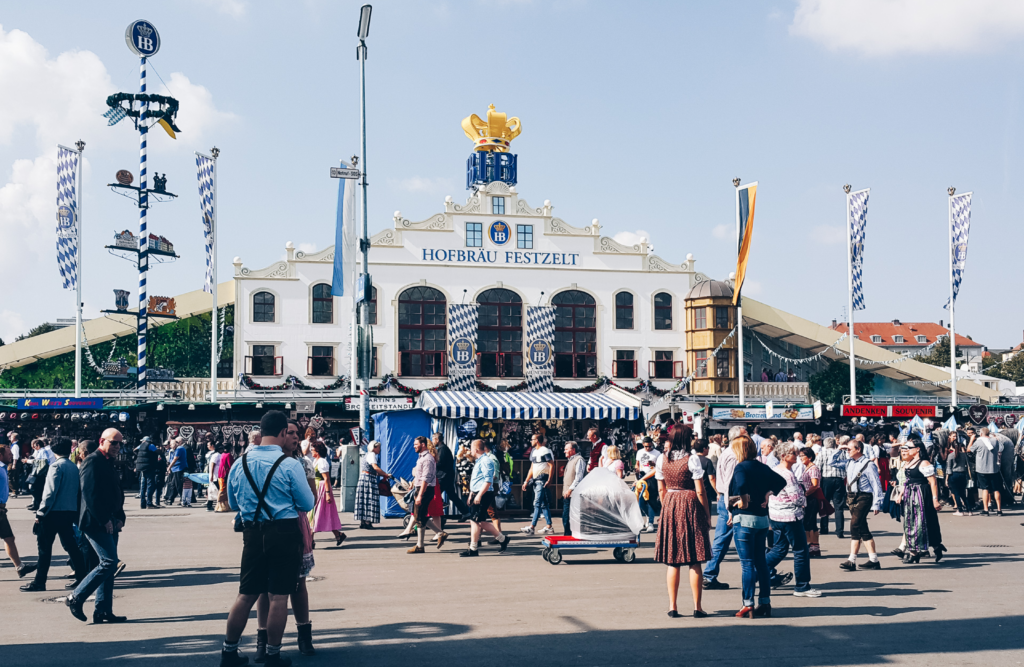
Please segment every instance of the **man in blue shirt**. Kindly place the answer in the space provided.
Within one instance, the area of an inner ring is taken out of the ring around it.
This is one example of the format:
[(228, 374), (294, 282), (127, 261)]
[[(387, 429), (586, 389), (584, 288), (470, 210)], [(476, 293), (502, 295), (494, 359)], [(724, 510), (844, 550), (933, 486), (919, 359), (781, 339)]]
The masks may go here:
[(851, 552), (848, 560), (840, 564), (841, 569), (852, 571), (857, 569), (856, 560), (862, 541), (867, 548), (869, 559), (860, 569), (876, 570), (880, 569), (874, 540), (867, 523), (868, 512), (872, 510), (876, 516), (881, 508), (884, 497), (876, 465), (865, 454), (863, 441), (853, 439), (849, 444), (848, 456), (849, 460), (846, 466), (846, 483), (847, 501), (851, 516), (850, 528), (851, 542)]
[(488, 509), (494, 505), (495, 492), (494, 490), (497, 477), (497, 459), (490, 452), (490, 445), (482, 439), (472, 441), (471, 450), (475, 462), (470, 482), (471, 534), (470, 548), (460, 553), (460, 557), (477, 557), (481, 533), (485, 530), (499, 541), (499, 551), (504, 552), (510, 541), (510, 537), (504, 534), (491, 523), (484, 525), (488, 518)]
[(165, 497), (165, 504), (172, 505), (176, 497), (182, 493), (184, 476), (188, 469), (188, 451), (180, 437), (173, 440), (172, 442), (175, 447), (169, 465), (169, 470), (170, 474), (167, 483), (167, 489)]
[[(302, 465), (295, 459), (285, 455), (282, 450), (293, 451), (299, 439), (297, 424), (288, 421), (283, 412), (271, 410), (264, 415), (259, 426), (263, 440), (232, 466), (227, 481), (229, 506), (240, 513), (244, 528), (239, 593), (229, 613), (221, 660), (221, 667), (240, 667), (248, 664), (248, 659), (239, 655), (238, 644), (252, 608), (261, 594), (268, 593), (270, 604), (267, 626), (268, 639), (265, 666), (274, 667), (290, 664), (279, 655), (287, 617), (288, 597), (298, 590), (303, 548), (303, 536), (298, 522), (299, 516), (313, 509), (314, 499)], [(258, 497), (265, 492), (262, 502)]]

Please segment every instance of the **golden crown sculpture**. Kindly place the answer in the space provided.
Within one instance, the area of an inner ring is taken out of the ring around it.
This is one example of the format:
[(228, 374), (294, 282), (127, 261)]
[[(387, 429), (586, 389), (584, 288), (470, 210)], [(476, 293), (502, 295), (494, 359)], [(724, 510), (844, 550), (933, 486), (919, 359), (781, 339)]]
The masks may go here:
[(521, 122), (517, 117), (507, 118), (506, 114), (495, 111), (493, 103), (488, 109), (486, 122), (474, 114), (464, 119), (461, 124), (467, 137), (475, 143), (475, 151), (482, 152), (509, 152), (510, 142), (521, 133)]

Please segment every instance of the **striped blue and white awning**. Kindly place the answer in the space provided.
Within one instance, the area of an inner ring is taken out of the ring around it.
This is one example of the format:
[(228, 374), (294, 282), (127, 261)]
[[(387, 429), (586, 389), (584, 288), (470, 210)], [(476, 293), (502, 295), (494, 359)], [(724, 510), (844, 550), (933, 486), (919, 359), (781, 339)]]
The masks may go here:
[(626, 405), (608, 396), (601, 394), (578, 394), (543, 392), (488, 392), (426, 391), (421, 394), (419, 407), (436, 417), (457, 418), (461, 417), (515, 419), (637, 419), (642, 417), (639, 407)]

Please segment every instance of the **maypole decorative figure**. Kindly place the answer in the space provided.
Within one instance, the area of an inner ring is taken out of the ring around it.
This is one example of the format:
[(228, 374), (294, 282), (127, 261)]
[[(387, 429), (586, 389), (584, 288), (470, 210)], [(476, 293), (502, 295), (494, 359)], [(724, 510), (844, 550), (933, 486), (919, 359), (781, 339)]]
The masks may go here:
[[(127, 27), (125, 38), (129, 49), (140, 57), (140, 90), (139, 94), (119, 93), (107, 97), (107, 104), (111, 109), (103, 115), (108, 119), (108, 125), (113, 125), (127, 117), (131, 117), (140, 136), (140, 160), (139, 187), (132, 187), (132, 175), (124, 170), (117, 172), (118, 183), (110, 185), (116, 190), (132, 190), (133, 194), (119, 193), (135, 198), (140, 211), (137, 260), (139, 274), (137, 326), (137, 389), (144, 393), (147, 383), (147, 341), (149, 316), (147, 292), (147, 278), (150, 254), (175, 258), (172, 245), (163, 238), (149, 235), (147, 227), (147, 214), (152, 194), (155, 202), (166, 201), (176, 196), (166, 191), (166, 177), (155, 176), (153, 189), (148, 188), (147, 144), (149, 127), (158, 123), (173, 140), (179, 130), (174, 123), (179, 101), (167, 96), (147, 94), (146, 81), (147, 59), (158, 52), (160, 45), (160, 35), (150, 21), (136, 20)], [(117, 235), (114, 247), (106, 246), (113, 250), (125, 250), (124, 246), (118, 243), (123, 235)], [(154, 248), (149, 247), (154, 240)]]

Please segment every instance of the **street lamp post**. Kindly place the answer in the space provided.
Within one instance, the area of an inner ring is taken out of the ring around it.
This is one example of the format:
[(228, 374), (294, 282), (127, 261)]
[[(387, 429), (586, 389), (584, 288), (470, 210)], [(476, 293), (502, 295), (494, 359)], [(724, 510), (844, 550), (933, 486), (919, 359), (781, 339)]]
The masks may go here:
[[(359, 311), (359, 320), (364, 330), (362, 338), (364, 343), (358, 353), (361, 357), (360, 372), (360, 429), (361, 437), (367, 437), (369, 416), (368, 403), (368, 393), (371, 355), (368, 345), (368, 305), (366, 292), (369, 280), (368, 261), (369, 239), (368, 235), (366, 133), (365, 72), (365, 64), (367, 57), (366, 39), (369, 32), (372, 5), (366, 4), (361, 7), (359, 24), (357, 34), (359, 41), (357, 49), (357, 59), (360, 63), (361, 139), (361, 159), (362, 213), (363, 221), (360, 245), (362, 256), (361, 279), (357, 288), (357, 299), (361, 299)], [(353, 343), (360, 344), (358, 335)], [(359, 446), (357, 441), (354, 445)]]

